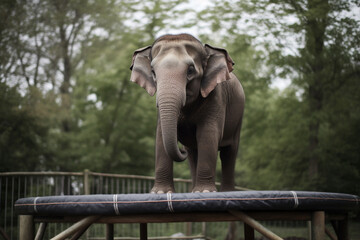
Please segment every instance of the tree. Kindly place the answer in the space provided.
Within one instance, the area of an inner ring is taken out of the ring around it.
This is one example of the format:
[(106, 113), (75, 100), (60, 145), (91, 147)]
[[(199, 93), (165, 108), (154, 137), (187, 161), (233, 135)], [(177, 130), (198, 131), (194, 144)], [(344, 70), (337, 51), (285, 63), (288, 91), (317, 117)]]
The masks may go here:
[[(46, 129), (40, 144), (48, 150), (39, 153), (38, 160), (41, 169), (72, 171), (87, 168), (96, 171), (106, 171), (126, 173), (148, 174), (152, 171), (153, 157), (156, 110), (154, 100), (147, 96), (145, 92), (130, 83), (130, 66), (133, 51), (153, 41), (156, 34), (166, 25), (169, 11), (176, 14), (182, 11), (175, 8), (184, 1), (157, 1), (153, 3), (147, 3), (131, 0), (118, 2), (112, 1), (85, 1), (79, 0), (26, 2), (20, 0), (1, 2), (0, 9), (2, 13), (1, 38), (1, 81), (7, 87), (17, 86), (12, 91), (30, 102), (28, 110)], [(139, 14), (144, 14), (147, 21), (135, 23)], [(8, 94), (4, 98), (4, 103), (12, 96)], [(17, 135), (19, 142), (23, 140), (21, 135)]]
[[(360, 2), (315, 0), (293, 1), (229, 1), (214, 1), (215, 7), (201, 16), (209, 21), (213, 30), (227, 35), (226, 38), (233, 38), (242, 34), (249, 35), (254, 39), (252, 43), (256, 49), (262, 49), (267, 66), (259, 71), (271, 79), (291, 79), (292, 85), (284, 93), (270, 93), (270, 100), (260, 103), (270, 105), (270, 108), (263, 109), (265, 119), (254, 119), (262, 132), (262, 136), (255, 137), (257, 145), (261, 144), (262, 150), (253, 151), (254, 146), (248, 146), (243, 156), (256, 176), (259, 171), (280, 176), (278, 181), (264, 181), (259, 186), (267, 188), (278, 186), (282, 188), (289, 188), (327, 190), (335, 189), (333, 182), (342, 182), (342, 191), (358, 193), (360, 188), (351, 183), (359, 181), (358, 161), (359, 152), (353, 139), (356, 134), (353, 129), (358, 129), (359, 108), (359, 99), (347, 92), (358, 91), (359, 86), (354, 79), (359, 79), (359, 59), (357, 50), (359, 45), (359, 25), (357, 20), (351, 17), (351, 8)], [(298, 174), (286, 178), (287, 173), (297, 173), (299, 168), (304, 172), (297, 183), (292, 179), (299, 178)], [(254, 111), (253, 106), (247, 102), (248, 111)], [(331, 144), (331, 140), (336, 136), (337, 145)], [(251, 102), (254, 97), (251, 93), (246, 96)], [(253, 126), (244, 125), (244, 133)], [(352, 175), (345, 180), (340, 177), (348, 174)], [(251, 150), (253, 155), (252, 160), (247, 159)], [(271, 141), (266, 141), (266, 135), (271, 136)], [(271, 119), (275, 116), (279, 116), (276, 122)], [(259, 123), (265, 123), (264, 128), (259, 127)], [(286, 171), (278, 171), (286, 165)], [(222, 18), (215, 17), (220, 11)], [(245, 116), (245, 123), (249, 116)], [(288, 152), (289, 148), (295, 150)]]
[[(288, 1), (285, 3), (280, 3), (285, 11), (295, 13), (300, 21), (297, 25), (288, 27), (297, 33), (304, 32), (304, 47), (298, 49), (300, 55), (293, 57), (285, 55), (285, 59), (290, 59), (288, 66), (297, 72), (299, 76), (293, 83), (305, 91), (302, 93), (303, 103), (306, 107), (303, 116), (307, 117), (308, 137), (308, 154), (304, 156), (308, 164), (308, 171), (310, 184), (309, 188), (319, 189), (330, 188), (327, 185), (328, 178), (324, 178), (329, 160), (325, 158), (329, 146), (325, 144), (329, 135), (323, 133), (322, 129), (326, 127), (330, 123), (330, 119), (333, 113), (334, 107), (328, 104), (333, 101), (332, 97), (342, 91), (342, 87), (346, 86), (358, 89), (358, 85), (353, 82), (353, 78), (359, 75), (359, 60), (350, 49), (358, 46), (359, 29), (356, 20), (346, 17), (339, 17), (340, 12), (350, 11), (351, 3), (347, 2), (337, 2), (329, 1), (310, 0), (306, 1)], [(354, 164), (340, 157), (331, 160), (344, 163), (344, 169)], [(339, 150), (353, 144), (349, 142), (343, 144), (335, 147)], [(336, 100), (342, 103), (339, 104), (346, 108), (347, 104), (343, 101), (343, 96)], [(341, 33), (345, 28), (350, 34), (344, 39)], [(351, 116), (347, 117), (343, 116), (346, 122), (356, 120)], [(353, 104), (359, 101), (355, 97), (350, 100)], [(348, 184), (348, 191), (357, 191)], [(342, 138), (342, 133), (338, 132), (338, 137)], [(348, 110), (354, 111), (359, 113), (358, 109)], [(353, 176), (358, 179), (359, 173)], [(338, 44), (341, 40), (342, 44)], [(337, 53), (334, 58), (334, 53)]]

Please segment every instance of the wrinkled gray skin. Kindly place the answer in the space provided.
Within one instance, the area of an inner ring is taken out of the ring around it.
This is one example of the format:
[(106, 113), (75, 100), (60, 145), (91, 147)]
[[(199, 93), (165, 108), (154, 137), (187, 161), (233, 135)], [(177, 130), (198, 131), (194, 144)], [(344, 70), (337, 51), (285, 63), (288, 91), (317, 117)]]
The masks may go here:
[[(157, 124), (156, 145), (155, 184), (151, 191), (153, 193), (175, 192), (173, 181), (173, 161), (182, 161), (189, 158), (193, 184), (193, 192), (211, 192), (216, 191), (215, 181), (216, 159), (219, 150), (222, 163), (222, 178), (221, 191), (230, 191), (234, 189), (234, 172), (236, 157), (238, 149), (240, 132), (245, 98), (242, 86), (235, 75), (231, 74), (233, 63), (226, 50), (212, 47), (208, 45), (203, 46), (199, 41), (190, 35), (182, 34), (178, 35), (166, 35), (156, 40), (153, 45), (135, 51), (133, 56), (131, 80), (143, 87), (152, 97), (157, 91), (158, 120)], [(186, 149), (179, 149), (178, 140), (184, 145)]]

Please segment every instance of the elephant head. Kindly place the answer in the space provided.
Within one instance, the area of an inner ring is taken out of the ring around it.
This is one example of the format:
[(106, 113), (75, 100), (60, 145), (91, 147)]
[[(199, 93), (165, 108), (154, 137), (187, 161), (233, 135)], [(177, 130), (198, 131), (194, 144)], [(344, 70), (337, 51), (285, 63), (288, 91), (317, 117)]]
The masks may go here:
[(166, 35), (157, 39), (152, 46), (145, 47), (137, 50), (134, 53), (130, 69), (132, 69), (131, 80), (143, 87), (152, 97), (157, 91), (157, 104), (162, 132), (164, 147), (169, 157), (176, 161), (183, 161), (187, 156), (186, 152), (178, 148), (177, 141), (177, 125), (179, 116), (182, 108), (193, 103), (200, 98), (206, 98), (215, 88), (220, 83), (229, 79), (232, 70), (233, 62), (226, 50), (208, 45), (204, 45), (198, 40), (192, 36), (187, 34), (182, 34), (178, 35)]

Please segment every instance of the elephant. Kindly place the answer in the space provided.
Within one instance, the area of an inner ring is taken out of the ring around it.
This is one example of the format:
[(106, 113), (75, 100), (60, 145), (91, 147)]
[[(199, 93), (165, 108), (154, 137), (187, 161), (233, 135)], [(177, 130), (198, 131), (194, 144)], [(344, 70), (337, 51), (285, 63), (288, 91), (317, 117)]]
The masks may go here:
[[(155, 183), (150, 193), (170, 193), (175, 192), (173, 178), (173, 161), (180, 162), (188, 158), (192, 179), (192, 192), (217, 192), (215, 181), (217, 156), (219, 150), (222, 170), (221, 191), (233, 191), (235, 187), (234, 179), (235, 165), (240, 139), (240, 132), (245, 101), (244, 91), (240, 82), (232, 72), (234, 63), (226, 50), (221, 48), (213, 47), (207, 44), (203, 45), (198, 39), (188, 34), (179, 34), (175, 35), (167, 34), (156, 39), (152, 45), (136, 50), (133, 55), (131, 67), (131, 81), (143, 87), (151, 97), (156, 93), (156, 102), (158, 118), (156, 131), (155, 164)], [(178, 147), (180, 142), (183, 147)]]

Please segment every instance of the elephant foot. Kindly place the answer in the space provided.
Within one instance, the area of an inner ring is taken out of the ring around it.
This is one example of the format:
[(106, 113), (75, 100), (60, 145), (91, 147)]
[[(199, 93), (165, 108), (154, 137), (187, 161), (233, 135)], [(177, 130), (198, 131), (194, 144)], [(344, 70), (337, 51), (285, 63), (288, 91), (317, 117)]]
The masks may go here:
[(217, 192), (217, 191), (203, 190), (202, 192), (200, 191), (194, 191), (191, 193), (201, 193), (199, 192), (204, 193)]
[(195, 186), (192, 191), (194, 193), (200, 193), (200, 192), (202, 193), (217, 192), (216, 186), (214, 185), (203, 185), (199, 186)]
[(173, 193), (175, 192), (174, 188), (173, 187), (165, 186), (156, 186), (156, 185), (151, 189), (150, 193), (155, 194)]

